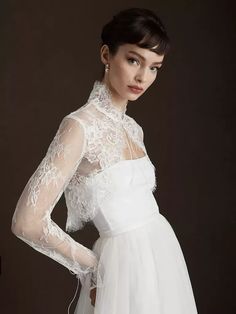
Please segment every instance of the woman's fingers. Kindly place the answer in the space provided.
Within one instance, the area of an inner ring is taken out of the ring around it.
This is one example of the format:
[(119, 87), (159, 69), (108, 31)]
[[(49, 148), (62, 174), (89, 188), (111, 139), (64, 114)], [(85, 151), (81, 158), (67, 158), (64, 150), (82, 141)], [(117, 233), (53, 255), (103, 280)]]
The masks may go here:
[(95, 306), (96, 294), (96, 288), (94, 288), (90, 290), (90, 297), (92, 306)]

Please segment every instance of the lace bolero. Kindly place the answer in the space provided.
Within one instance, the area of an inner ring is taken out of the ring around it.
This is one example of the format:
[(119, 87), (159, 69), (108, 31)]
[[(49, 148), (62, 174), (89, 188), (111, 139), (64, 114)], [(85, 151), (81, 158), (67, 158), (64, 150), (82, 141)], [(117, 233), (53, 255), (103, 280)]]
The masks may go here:
[[(132, 118), (126, 114), (126, 110), (113, 105), (110, 90), (102, 81), (95, 81), (93, 88), (86, 103), (78, 109), (65, 116), (60, 123), (57, 131), (43, 159), (27, 183), (17, 203), (12, 220), (12, 231), (15, 235), (38, 251), (54, 259), (80, 278), (82, 283), (85, 279), (86, 274), (91, 273), (96, 274), (99, 257), (91, 250), (77, 242), (59, 227), (51, 218), (52, 210), (64, 192), (68, 212), (65, 230), (71, 232), (81, 229), (85, 223), (93, 219), (103, 198), (109, 194), (109, 178), (103, 170), (124, 159), (133, 159), (141, 157), (147, 154), (143, 141), (143, 131), (140, 125)], [(99, 172), (102, 176), (102, 183), (97, 187), (94, 180)], [(156, 182), (154, 182), (152, 189), (156, 189)]]

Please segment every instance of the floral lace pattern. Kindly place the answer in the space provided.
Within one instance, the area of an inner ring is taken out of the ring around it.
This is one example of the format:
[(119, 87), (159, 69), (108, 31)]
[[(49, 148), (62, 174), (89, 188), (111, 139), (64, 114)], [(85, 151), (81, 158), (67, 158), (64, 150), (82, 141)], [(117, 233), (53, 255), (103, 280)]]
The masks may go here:
[[(121, 160), (138, 158), (147, 154), (143, 141), (143, 130), (134, 119), (128, 116), (125, 109), (116, 108), (112, 102), (110, 92), (105, 84), (96, 80), (87, 102), (83, 106), (64, 117), (43, 159), (28, 181), (16, 205), (16, 209), (12, 218), (12, 230), (17, 237), (38, 251), (50, 257), (65, 267), (72, 273), (77, 275), (81, 282), (85, 282), (86, 275), (91, 274), (95, 283), (99, 258), (94, 252), (77, 242), (59, 227), (51, 218), (52, 210), (64, 192), (68, 213), (66, 224), (66, 231), (72, 232), (81, 229), (87, 221), (92, 221), (104, 199), (112, 192), (111, 188), (110, 179), (105, 170)], [(153, 182), (153, 192), (156, 187), (156, 182)]]
[[(121, 110), (112, 104), (110, 92), (106, 85), (99, 81), (95, 81), (93, 89), (86, 104), (78, 110), (70, 114), (69, 116), (79, 121), (84, 125), (87, 142), (87, 147), (85, 155), (80, 165), (74, 175), (65, 192), (65, 196), (68, 210), (68, 216), (66, 224), (66, 230), (70, 232), (75, 231), (82, 228), (86, 222), (91, 221), (95, 216), (100, 207), (104, 198), (109, 195), (111, 185), (109, 181), (110, 177), (106, 175), (105, 169), (124, 159), (134, 159), (139, 157), (132, 157), (137, 147), (139, 150), (138, 154), (147, 155), (143, 140), (143, 131), (141, 126), (132, 118), (126, 114), (126, 107)], [(96, 175), (102, 172), (102, 179), (95, 185)], [(129, 157), (125, 156), (124, 151), (129, 151)], [(154, 191), (156, 187), (156, 181), (152, 190)], [(128, 137), (131, 142), (126, 142)]]

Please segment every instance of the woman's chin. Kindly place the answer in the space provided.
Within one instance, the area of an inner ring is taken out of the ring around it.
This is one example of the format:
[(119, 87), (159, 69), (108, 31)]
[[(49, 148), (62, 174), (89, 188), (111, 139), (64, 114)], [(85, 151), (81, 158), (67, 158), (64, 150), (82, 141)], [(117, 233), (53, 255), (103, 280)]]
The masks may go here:
[(141, 95), (140, 93), (140, 95), (130, 94), (128, 96), (128, 100), (131, 101), (137, 100)]

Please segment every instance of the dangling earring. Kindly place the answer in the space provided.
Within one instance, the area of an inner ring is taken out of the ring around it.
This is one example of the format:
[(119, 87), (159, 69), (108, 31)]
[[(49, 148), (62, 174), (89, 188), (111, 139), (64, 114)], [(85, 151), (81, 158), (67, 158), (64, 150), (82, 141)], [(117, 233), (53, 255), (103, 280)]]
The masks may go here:
[(109, 66), (108, 62), (105, 66), (105, 72), (108, 72), (110, 67)]

